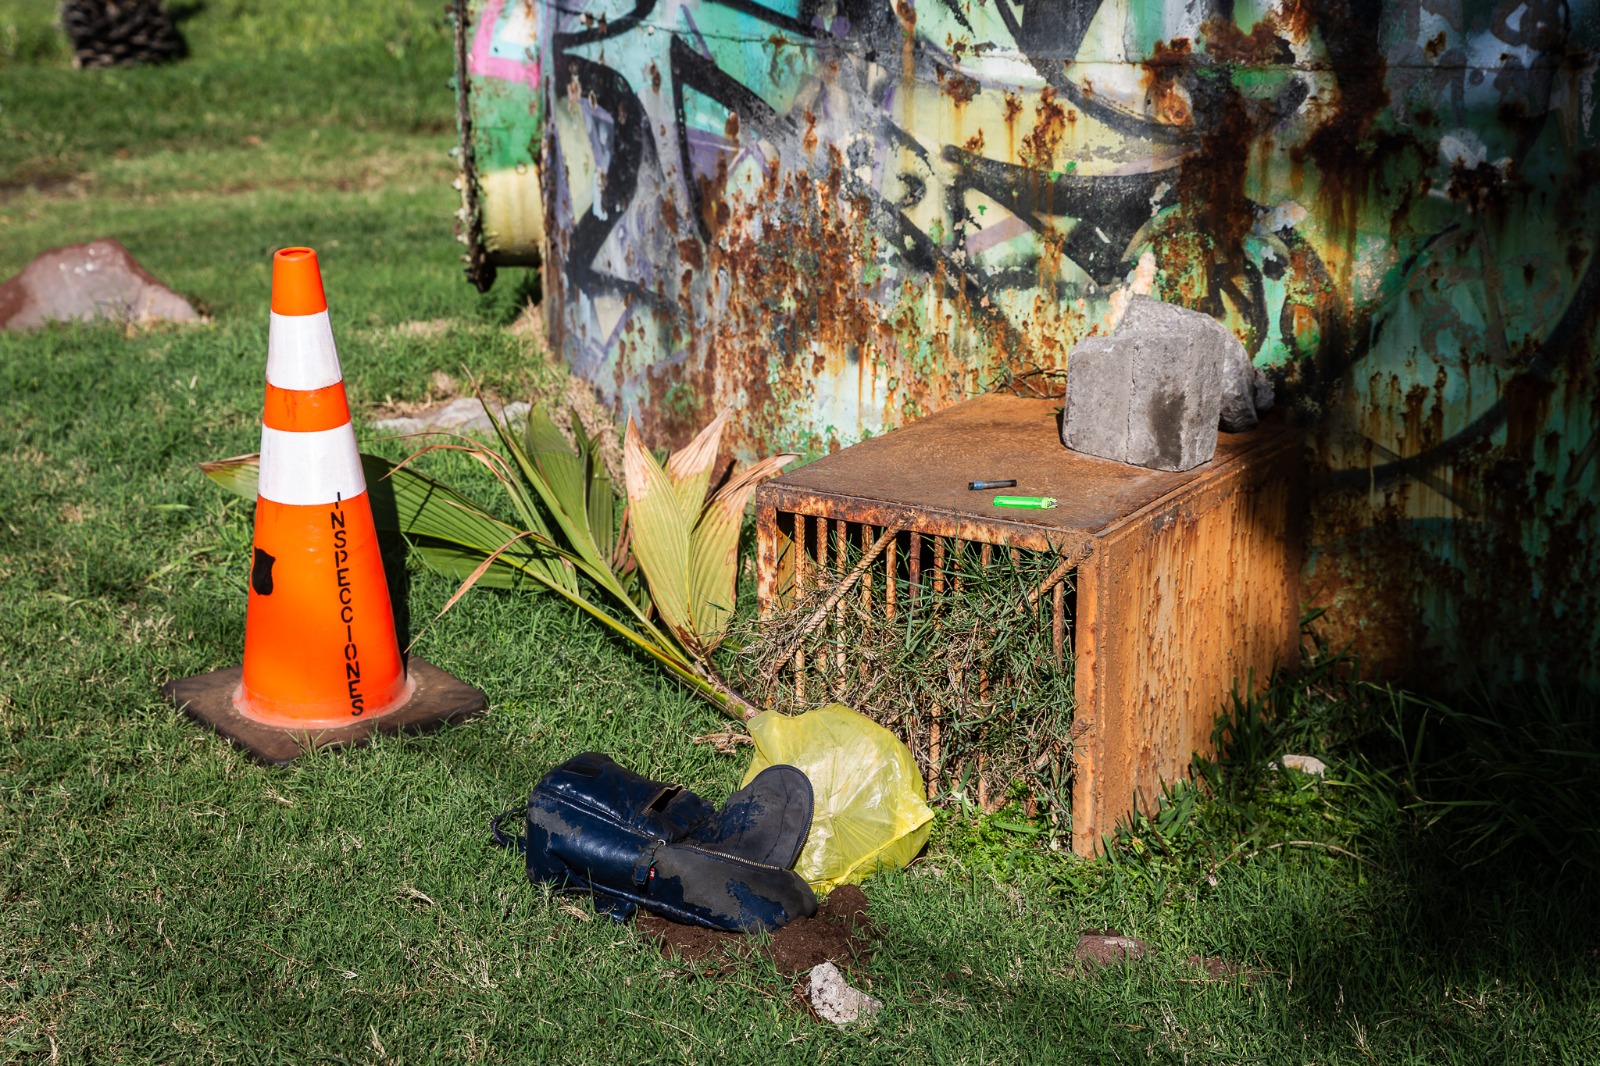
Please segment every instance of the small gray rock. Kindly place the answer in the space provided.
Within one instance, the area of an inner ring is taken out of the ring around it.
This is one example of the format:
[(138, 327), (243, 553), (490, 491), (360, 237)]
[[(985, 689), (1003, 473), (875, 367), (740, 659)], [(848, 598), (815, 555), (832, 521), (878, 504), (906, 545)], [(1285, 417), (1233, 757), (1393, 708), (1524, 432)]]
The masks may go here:
[(882, 1002), (848, 984), (839, 968), (831, 962), (822, 962), (810, 971), (808, 992), (811, 1005), (820, 1018), (837, 1026), (849, 1025), (872, 1016), (883, 1008)]
[(88, 243), (49, 249), (39, 254), (18, 274), (0, 285), (0, 327), (12, 332), (35, 329), (50, 321), (109, 319), (120, 322), (142, 324), (157, 321), (194, 322), (202, 317), (187, 300), (150, 275), (118, 240), (104, 239)]
[(1254, 368), (1253, 373), (1253, 395), (1255, 407), (1258, 415), (1271, 410), (1275, 405), (1275, 388), (1270, 378), (1260, 368)]
[(1254, 369), (1241, 343), (1229, 331), (1228, 336), (1232, 343), (1224, 347), (1221, 381), (1221, 408), (1219, 416), (1219, 427), (1226, 432), (1240, 432), (1255, 428), (1259, 421), (1253, 393)]
[[(415, 415), (379, 420), (370, 424), (374, 431), (401, 434), (410, 434), (430, 432), (469, 433), (491, 434), (493, 430), (483, 404), (475, 397), (458, 397), (445, 404), (419, 412)], [(505, 422), (525, 421), (529, 408), (528, 402), (518, 401), (496, 409), (496, 414)]]
[(1327, 766), (1321, 759), (1310, 755), (1286, 754), (1279, 758), (1278, 763), (1286, 770), (1293, 770), (1310, 776), (1319, 777), (1326, 776)]

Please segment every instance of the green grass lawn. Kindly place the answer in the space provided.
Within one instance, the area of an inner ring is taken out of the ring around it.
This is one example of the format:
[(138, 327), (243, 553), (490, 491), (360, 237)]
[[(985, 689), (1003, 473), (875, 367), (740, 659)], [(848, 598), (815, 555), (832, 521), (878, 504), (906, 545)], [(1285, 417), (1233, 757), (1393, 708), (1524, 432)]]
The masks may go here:
[[(157, 697), (161, 682), (239, 661), (251, 509), (205, 481), (195, 463), (256, 449), (272, 249), (301, 242), (318, 248), (352, 399), (358, 407), (426, 396), (433, 373), (472, 370), (506, 393), (547, 386), (557, 372), (504, 327), (517, 313), (517, 277), (481, 297), (463, 281), (452, 227), (450, 45), (440, 3), (207, 0), (184, 24), (193, 56), (167, 69), (73, 72), (41, 0), (0, 0), (0, 277), (48, 246), (111, 235), (208, 313), (208, 325), (130, 333), (113, 325), (0, 336), (0, 1062), (1097, 1062), (1600, 1062), (1600, 883), (1518, 852), (1463, 870), (1385, 775), (1384, 702), (1321, 679), (1275, 689), (1273, 726), (1246, 715), (1219, 786), (1127, 831), (1104, 861), (1085, 863), (987, 820), (948, 811), (924, 860), (865, 886), (882, 933), (868, 974), (886, 1009), (875, 1023), (845, 1032), (818, 1023), (792, 999), (793, 982), (757, 961), (716, 976), (661, 957), (637, 931), (558, 904), (526, 882), (515, 858), (488, 846), (484, 822), (559, 760), (588, 748), (718, 797), (735, 784), (748, 756), (719, 756), (690, 739), (722, 726), (713, 712), (570, 609), (549, 599), (476, 591), (422, 635), (415, 650), (488, 693), (490, 713), (464, 726), (267, 770), (192, 726)], [(1088, 973), (1072, 957), (1080, 932), (1110, 928), (1148, 941), (1150, 958)], [(406, 577), (412, 634), (450, 597), (451, 583), (414, 568)], [(1309, 750), (1334, 764), (1328, 780), (1245, 772), (1282, 750)], [(1206, 980), (1187, 956), (1220, 956), (1242, 969), (1237, 979)]]

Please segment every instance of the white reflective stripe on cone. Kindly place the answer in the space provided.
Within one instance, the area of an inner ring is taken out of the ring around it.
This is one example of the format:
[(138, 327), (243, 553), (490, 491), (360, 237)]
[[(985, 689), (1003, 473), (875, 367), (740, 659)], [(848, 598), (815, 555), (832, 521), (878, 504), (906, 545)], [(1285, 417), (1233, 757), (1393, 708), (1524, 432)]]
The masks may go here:
[(323, 505), (349, 499), (365, 491), (366, 487), (353, 426), (348, 423), (334, 429), (310, 432), (292, 432), (263, 427), (258, 492), (261, 498), (285, 505)]
[(311, 315), (286, 316), (270, 313), (269, 340), (266, 379), (269, 383), (280, 388), (295, 390), (312, 390), (326, 387), (342, 381), (342, 373), (332, 333), (329, 313), (325, 310)]

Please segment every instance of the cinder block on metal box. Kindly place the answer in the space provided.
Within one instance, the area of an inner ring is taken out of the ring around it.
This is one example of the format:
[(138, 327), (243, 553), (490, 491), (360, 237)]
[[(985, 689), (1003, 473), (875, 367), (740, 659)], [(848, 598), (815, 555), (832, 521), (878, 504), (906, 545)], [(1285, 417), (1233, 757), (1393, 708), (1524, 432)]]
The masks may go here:
[(1149, 325), (1081, 341), (1069, 355), (1061, 441), (1071, 450), (1155, 470), (1184, 471), (1209, 461), (1215, 453), (1222, 398), (1221, 375), (1226, 352), (1220, 326), (1211, 330), (1193, 320), (1211, 321), (1205, 316), (1171, 307), (1181, 318), (1153, 318)]
[[(1253, 366), (1249, 355), (1237, 337), (1220, 322), (1209, 315), (1145, 296), (1135, 295), (1131, 300), (1115, 332), (1121, 334), (1157, 331), (1203, 330), (1213, 333), (1221, 346), (1220, 383), (1220, 427), (1227, 432), (1239, 432), (1254, 428), (1259, 422), (1256, 400), (1257, 380), (1266, 381)], [(1264, 385), (1262, 410), (1270, 409), (1270, 385)]]

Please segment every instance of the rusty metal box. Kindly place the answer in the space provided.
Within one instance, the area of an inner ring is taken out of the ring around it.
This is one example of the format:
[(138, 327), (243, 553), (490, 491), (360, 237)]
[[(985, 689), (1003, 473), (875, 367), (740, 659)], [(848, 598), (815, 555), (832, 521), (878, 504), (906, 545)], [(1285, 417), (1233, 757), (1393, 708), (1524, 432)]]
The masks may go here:
[[(1301, 437), (1276, 418), (1246, 434), (1221, 434), (1215, 459), (1186, 473), (1151, 471), (1069, 452), (1059, 443), (1059, 401), (989, 394), (849, 448), (768, 483), (757, 492), (758, 594), (763, 615), (793, 600), (815, 568), (827, 566), (828, 525), (877, 549), (860, 560), (909, 579), (913, 587), (936, 571), (922, 557), (954, 541), (1053, 554), (1061, 560), (1037, 591), (1053, 594), (1056, 640), (1071, 640), (1075, 705), (1072, 722), (1071, 805), (1073, 849), (1088, 856), (1136, 805), (1149, 809), (1163, 786), (1186, 775), (1193, 752), (1210, 753), (1213, 724), (1234, 688), (1263, 687), (1276, 667), (1293, 665), (1297, 658), (1300, 581)], [(1002, 510), (989, 503), (994, 493), (968, 491), (969, 480), (1017, 478), (1013, 493), (1055, 497), (1055, 510)], [(923, 750), (918, 759), (938, 774), (938, 753)], [(880, 597), (891, 612), (896, 581), (888, 580)], [(1070, 575), (1075, 594), (1068, 602), (1058, 578)]]

